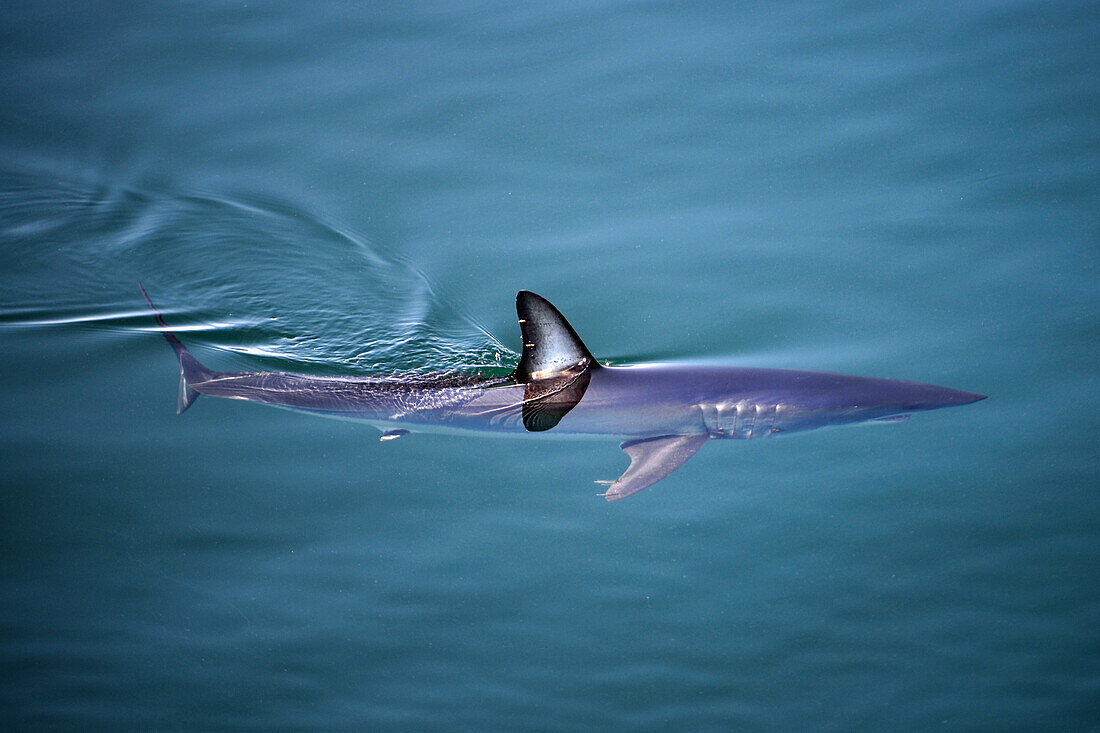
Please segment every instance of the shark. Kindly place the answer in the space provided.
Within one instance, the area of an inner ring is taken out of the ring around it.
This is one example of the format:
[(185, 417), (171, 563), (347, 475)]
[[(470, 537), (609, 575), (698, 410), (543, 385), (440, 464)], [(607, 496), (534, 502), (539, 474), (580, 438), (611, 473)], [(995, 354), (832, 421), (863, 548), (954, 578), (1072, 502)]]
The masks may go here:
[(318, 376), (276, 371), (215, 371), (201, 364), (168, 326), (142, 285), (138, 284), (160, 331), (177, 356), (180, 372), (177, 412), (182, 413), (201, 395), (255, 402), (312, 414), (361, 421), (381, 430), (383, 442), (416, 432), (437, 432), (615, 437), (631, 463), (615, 481), (596, 481), (607, 486), (601, 496), (613, 502), (653, 485), (683, 465), (708, 441), (729, 439), (750, 440), (862, 422), (900, 422), (917, 412), (969, 404), (985, 399), (985, 395), (915, 382), (812, 371), (666, 363), (610, 366), (595, 359), (571, 325), (548, 300), (530, 291), (520, 291), (515, 300), (523, 346), (519, 363), (507, 377), (468, 375), (390, 375)]

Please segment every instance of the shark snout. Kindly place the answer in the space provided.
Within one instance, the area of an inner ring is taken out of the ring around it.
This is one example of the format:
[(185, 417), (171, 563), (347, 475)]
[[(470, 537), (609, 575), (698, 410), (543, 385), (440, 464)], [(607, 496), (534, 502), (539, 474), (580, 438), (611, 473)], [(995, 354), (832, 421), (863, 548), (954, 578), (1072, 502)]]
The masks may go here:
[(986, 399), (986, 395), (947, 388), (924, 385), (920, 385), (921, 389), (917, 390), (916, 394), (908, 395), (902, 406), (904, 409), (923, 410), (969, 404)]
[(959, 405), (968, 404), (986, 399), (987, 399), (987, 395), (962, 391), (955, 390), (953, 395), (952, 404)]

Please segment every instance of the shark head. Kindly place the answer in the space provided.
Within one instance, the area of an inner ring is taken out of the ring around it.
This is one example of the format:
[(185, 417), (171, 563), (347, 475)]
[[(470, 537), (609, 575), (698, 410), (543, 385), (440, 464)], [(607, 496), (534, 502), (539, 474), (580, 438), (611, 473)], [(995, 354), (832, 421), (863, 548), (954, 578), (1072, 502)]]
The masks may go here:
[(809, 399), (810, 406), (830, 411), (839, 416), (844, 416), (843, 422), (856, 422), (868, 420), (890, 422), (906, 419), (910, 413), (963, 405), (986, 399), (985, 395), (915, 382), (897, 380), (827, 375), (821, 375), (837, 379), (834, 389), (823, 389)]
[(985, 399), (984, 395), (921, 383), (896, 380), (868, 380), (862, 399), (863, 404), (895, 413), (904, 413), (937, 409), (968, 404)]

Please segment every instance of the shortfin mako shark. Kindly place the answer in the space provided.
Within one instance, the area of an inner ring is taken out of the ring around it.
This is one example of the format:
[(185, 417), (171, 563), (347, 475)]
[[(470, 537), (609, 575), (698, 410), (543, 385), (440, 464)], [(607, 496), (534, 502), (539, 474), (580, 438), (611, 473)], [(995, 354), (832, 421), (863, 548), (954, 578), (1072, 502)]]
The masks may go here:
[(299, 411), (366, 422), (383, 431), (382, 440), (390, 440), (415, 431), (522, 433), (611, 436), (624, 440), (620, 447), (631, 459), (626, 472), (608, 486), (603, 496), (610, 502), (634, 494), (671, 474), (711, 439), (753, 439), (833, 425), (906, 419), (910, 413), (977, 402), (986, 396), (921, 383), (806, 371), (668, 364), (605, 366), (596, 360), (561, 313), (547, 300), (526, 290), (518, 293), (516, 302), (523, 343), (520, 363), (508, 377), (314, 376), (282, 372), (214, 371), (201, 364), (170, 330), (142, 287), (142, 293), (179, 361), (181, 371), (178, 404), (180, 414), (201, 395), (253, 401)]

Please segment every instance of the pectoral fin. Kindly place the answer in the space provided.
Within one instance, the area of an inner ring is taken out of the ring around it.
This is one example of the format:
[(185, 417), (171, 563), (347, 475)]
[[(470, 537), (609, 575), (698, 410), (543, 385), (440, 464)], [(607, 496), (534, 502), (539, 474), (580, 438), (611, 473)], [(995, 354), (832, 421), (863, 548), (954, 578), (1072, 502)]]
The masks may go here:
[(630, 456), (631, 462), (628, 468), (608, 489), (604, 496), (609, 501), (620, 499), (637, 492), (653, 484), (668, 475), (691, 458), (709, 438), (705, 433), (691, 435), (671, 435), (625, 442), (621, 444), (620, 448)]

